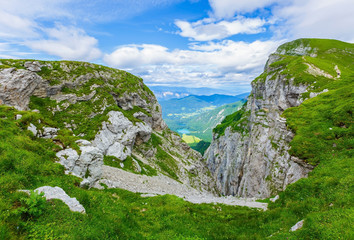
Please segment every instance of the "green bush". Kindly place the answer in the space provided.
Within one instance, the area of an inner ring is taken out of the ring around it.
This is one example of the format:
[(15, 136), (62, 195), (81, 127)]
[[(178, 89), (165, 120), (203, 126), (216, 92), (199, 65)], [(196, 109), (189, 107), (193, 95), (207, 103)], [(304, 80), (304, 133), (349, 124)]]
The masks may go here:
[(44, 213), (46, 206), (46, 198), (44, 197), (44, 193), (40, 193), (40, 194), (35, 191), (31, 190), (29, 195), (28, 197), (24, 197), (20, 199), (21, 203), (21, 207), (15, 210), (20, 214), (23, 219), (35, 219), (39, 217)]

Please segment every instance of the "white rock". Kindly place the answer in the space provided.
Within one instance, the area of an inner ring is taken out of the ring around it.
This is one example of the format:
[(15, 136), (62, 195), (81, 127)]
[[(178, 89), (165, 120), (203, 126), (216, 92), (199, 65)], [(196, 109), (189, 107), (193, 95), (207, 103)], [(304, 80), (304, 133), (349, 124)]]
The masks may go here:
[(274, 202), (279, 199), (279, 195), (277, 195), (273, 198), (270, 198), (270, 201), (273, 202)]
[(302, 220), (298, 222), (292, 227), (291, 227), (290, 231), (292, 231), (292, 232), (302, 228), (303, 226), (304, 220)]
[(21, 114), (17, 114), (16, 116), (16, 120), (20, 120), (22, 117), (22, 115)]
[(142, 170), (141, 167), (138, 162), (134, 159), (133, 160), (134, 166), (136, 171), (139, 172), (143, 171)]
[(109, 118), (109, 122), (103, 123), (102, 130), (101, 129), (92, 142), (92, 145), (98, 148), (106, 155), (112, 156), (116, 157), (121, 160), (125, 160), (127, 156), (130, 156), (135, 142), (138, 137), (145, 142), (149, 140), (152, 130), (150, 126), (146, 124), (139, 122), (135, 125), (126, 118), (122, 112), (116, 111), (112, 111), (108, 113)]
[(32, 62), (25, 62), (24, 66), (30, 71), (35, 72), (41, 71), (41, 67), (39, 63), (36, 61)]
[(80, 139), (75, 142), (80, 146), (87, 146), (91, 145), (91, 142), (83, 139)]
[(327, 89), (322, 90), (324, 91), (318, 92), (311, 92), (309, 96), (311, 98), (315, 97), (321, 94), (330, 91)]
[(41, 77), (34, 73), (23, 69), (8, 68), (0, 71), (0, 104), (5, 104), (10, 106), (14, 106), (16, 108), (20, 110), (27, 110), (30, 99), (30, 97), (34, 91), (41, 82)]
[(41, 137), (45, 138), (50, 139), (54, 138), (56, 136), (59, 129), (50, 127), (45, 127), (44, 126), (42, 135)]
[(62, 188), (58, 187), (42, 186), (44, 187), (40, 187), (35, 190), (36, 191), (39, 193), (44, 193), (44, 197), (48, 200), (53, 199), (58, 199), (63, 201), (70, 209), (70, 210), (74, 212), (85, 213), (85, 209), (79, 202), (76, 198), (70, 198), (65, 192)]
[(37, 127), (31, 123), (30, 124), (27, 129), (31, 131), (32, 132), (34, 136), (36, 136), (38, 132), (37, 129)]
[[(56, 155), (59, 159), (60, 160), (59, 163), (64, 166), (67, 172), (67, 173), (72, 172), (76, 164), (76, 162), (79, 158), (79, 157), (78, 153), (74, 150), (70, 148), (67, 148), (56, 153)], [(76, 175), (75, 173), (73, 174), (79, 177), (80, 177), (80, 175)]]
[(90, 146), (80, 146), (81, 153), (80, 157), (74, 149), (68, 148), (59, 152), (55, 155), (59, 158), (59, 163), (65, 167), (67, 174), (70, 173), (81, 178), (85, 178), (81, 185), (87, 185), (87, 181), (90, 187), (94, 185), (96, 181), (100, 179), (102, 174), (103, 156), (101, 150), (96, 147)]

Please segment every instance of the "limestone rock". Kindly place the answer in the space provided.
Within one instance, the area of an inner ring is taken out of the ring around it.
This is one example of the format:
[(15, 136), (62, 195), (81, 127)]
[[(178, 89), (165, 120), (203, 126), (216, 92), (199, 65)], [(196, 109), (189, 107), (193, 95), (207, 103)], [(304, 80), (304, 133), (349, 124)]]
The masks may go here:
[(272, 202), (274, 202), (278, 200), (279, 199), (279, 195), (277, 195), (273, 198), (268, 199)]
[[(264, 81), (252, 82), (252, 91), (244, 110), (247, 123), (243, 126), (244, 132), (238, 131), (233, 131), (230, 127), (226, 129), (224, 136), (214, 136), (214, 139), (205, 154), (208, 166), (217, 183), (217, 187), (220, 192), (225, 195), (233, 195), (243, 197), (253, 197), (266, 198), (280, 191), (285, 189), (287, 185), (292, 183), (306, 176), (314, 168), (301, 160), (292, 158), (288, 152), (290, 147), (289, 143), (292, 139), (294, 135), (291, 131), (287, 129), (286, 120), (281, 117), (282, 112), (287, 108), (299, 106), (302, 103), (301, 94), (307, 91), (307, 85), (294, 84), (294, 79), (289, 79), (280, 72), (270, 72)], [(267, 71), (275, 71), (269, 65), (273, 62), (281, 58), (277, 55), (271, 55), (264, 70)], [(301, 47), (292, 53), (297, 54), (302, 54), (313, 50)]]
[(109, 118), (109, 122), (103, 123), (102, 130), (98, 133), (93, 141), (93, 145), (100, 149), (105, 155), (112, 156), (116, 157), (121, 160), (125, 160), (127, 156), (130, 156), (137, 137), (141, 138), (145, 142), (149, 140), (152, 130), (150, 126), (144, 123), (139, 122), (135, 125), (126, 118), (123, 113), (116, 111), (112, 111), (108, 113)]
[(33, 72), (37, 72), (41, 71), (41, 64), (40, 66), (39, 62), (35, 61), (33, 62), (25, 62), (24, 65), (28, 70)]
[(70, 198), (62, 188), (58, 187), (43, 186), (36, 189), (34, 190), (39, 193), (44, 193), (44, 196), (47, 200), (56, 199), (62, 200), (70, 209), (70, 210), (74, 212), (85, 213), (85, 209), (79, 202), (76, 198)]
[(29, 101), (29, 97), (33, 94), (34, 91), (41, 82), (42, 80), (40, 76), (33, 72), (22, 69), (8, 68), (0, 71), (0, 104), (4, 104), (12, 106), (20, 110), (27, 110)]
[(293, 226), (291, 227), (290, 231), (293, 231), (291, 232), (296, 231), (297, 231), (297, 230), (302, 228), (303, 226), (304, 220), (302, 220), (298, 222)]
[(323, 91), (319, 92), (311, 92), (309, 96), (310, 96), (310, 98), (316, 97), (317, 96), (323, 93), (328, 92), (328, 89), (324, 89)]
[(77, 140), (76, 143), (80, 146), (87, 146), (91, 145), (91, 142), (88, 141), (83, 139), (79, 139), (81, 140)]
[(44, 127), (43, 130), (43, 132), (41, 137), (49, 139), (51, 139), (57, 136), (57, 133), (59, 129), (50, 127)]
[(75, 166), (76, 162), (79, 158), (78, 152), (70, 148), (68, 148), (63, 150), (62, 150), (57, 153), (56, 154), (56, 155), (59, 159), (59, 163), (65, 167), (67, 175), (69, 173), (71, 173), (79, 177), (81, 177), (78, 173), (74, 173), (73, 170)]
[(94, 183), (100, 179), (102, 174), (103, 156), (101, 150), (96, 147), (90, 146), (80, 146), (81, 154), (80, 156), (74, 149), (68, 148), (58, 152), (56, 155), (59, 159), (59, 163), (65, 167), (67, 175), (69, 173), (79, 177), (84, 178), (83, 185), (86, 185), (87, 181), (89, 182), (89, 186), (93, 186)]
[(139, 96), (139, 94), (135, 93), (126, 94), (126, 92), (123, 96), (116, 99), (117, 101), (118, 106), (119, 106), (124, 110), (128, 110), (133, 109), (134, 106), (143, 107), (141, 108), (147, 107), (147, 105), (146, 101)]
[(36, 136), (38, 132), (37, 129), (37, 127), (31, 123), (30, 124), (27, 129), (32, 132), (34, 136)]

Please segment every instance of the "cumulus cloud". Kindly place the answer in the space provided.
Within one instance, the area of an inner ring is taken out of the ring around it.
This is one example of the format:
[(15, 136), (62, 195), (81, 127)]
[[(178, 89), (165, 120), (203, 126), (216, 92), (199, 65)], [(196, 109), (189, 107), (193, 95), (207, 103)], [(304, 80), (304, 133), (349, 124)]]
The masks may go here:
[(28, 41), (24, 43), (32, 49), (45, 52), (51, 55), (59, 56), (63, 59), (72, 60), (91, 60), (99, 58), (101, 56), (101, 52), (96, 46), (98, 42), (94, 37), (89, 36), (81, 29), (73, 27), (67, 27), (59, 25), (54, 28), (49, 28), (44, 30), (48, 37), (48, 39), (41, 39), (33, 41)]
[(37, 25), (33, 20), (12, 14), (6, 12), (2, 10), (0, 10), (0, 38), (8, 39), (25, 38), (29, 38), (38, 36), (38, 34), (35, 29)]
[(150, 83), (165, 83), (181, 85), (198, 86), (202, 85), (219, 87), (225, 85), (232, 85), (238, 83), (247, 83), (258, 74), (260, 73), (269, 54), (274, 51), (279, 42), (269, 41), (255, 41), (251, 43), (241, 42), (237, 42), (229, 40), (225, 40), (217, 43), (194, 44), (187, 50), (182, 50), (176, 49), (172, 51), (165, 47), (158, 45), (151, 45), (147, 44), (139, 45), (127, 45), (119, 47), (113, 52), (104, 56), (104, 60), (108, 65), (132, 71), (137, 74), (141, 75)]
[(271, 5), (271, 4), (280, 1), (278, 0), (209, 0), (210, 5), (213, 11), (213, 15), (218, 18), (232, 18), (235, 14), (236, 13), (242, 13), (251, 12), (257, 9), (265, 7)]
[(291, 3), (285, 6), (280, 6), (274, 9), (274, 17), (283, 22), (278, 27), (283, 35), (289, 38), (309, 37), (332, 38), (341, 39), (341, 40), (354, 42), (354, 31), (352, 31), (354, 24), (353, 12), (354, 6), (354, 1), (350, 0), (323, 0), (319, 1), (315, 0), (293, 0)]
[(179, 20), (175, 21), (175, 25), (181, 29), (180, 34), (181, 36), (190, 38), (197, 41), (208, 41), (218, 39), (223, 39), (236, 34), (253, 34), (261, 32), (265, 30), (263, 27), (265, 21), (261, 19), (257, 18), (247, 18), (239, 17), (238, 19), (231, 21), (225, 21), (213, 22), (213, 19), (205, 19), (192, 23), (185, 21)]
[[(10, 44), (16, 45), (21, 47), (25, 46), (29, 48), (33, 51), (42, 52), (64, 59), (73, 60), (92, 60), (100, 57), (101, 53), (97, 46), (97, 39), (89, 35), (82, 29), (76, 27), (71, 23), (67, 23), (75, 17), (67, 7), (73, 0), (55, 0), (51, 1), (41, 0), (26, 1), (22, 0), (1, 1), (0, 20), (0, 39)], [(47, 20), (54, 21), (61, 18), (61, 24), (57, 24), (53, 27), (44, 27), (43, 21)], [(24, 53), (14, 51), (15, 57)]]

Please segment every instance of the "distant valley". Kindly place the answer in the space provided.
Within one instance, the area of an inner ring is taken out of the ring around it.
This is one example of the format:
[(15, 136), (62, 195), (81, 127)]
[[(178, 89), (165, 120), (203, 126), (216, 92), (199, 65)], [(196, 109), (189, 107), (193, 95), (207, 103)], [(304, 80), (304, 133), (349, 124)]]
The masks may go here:
[[(250, 93), (244, 93), (236, 96), (217, 94), (208, 96), (204, 95), (200, 96), (192, 95), (182, 98), (177, 99), (177, 98), (164, 101), (160, 101), (161, 107), (162, 105), (163, 118), (170, 129), (180, 134), (182, 137), (190, 146), (195, 147), (200, 141), (209, 142), (212, 140), (212, 129), (222, 121), (226, 116), (235, 112), (240, 109), (249, 94)], [(199, 144), (204, 146), (204, 143)]]

